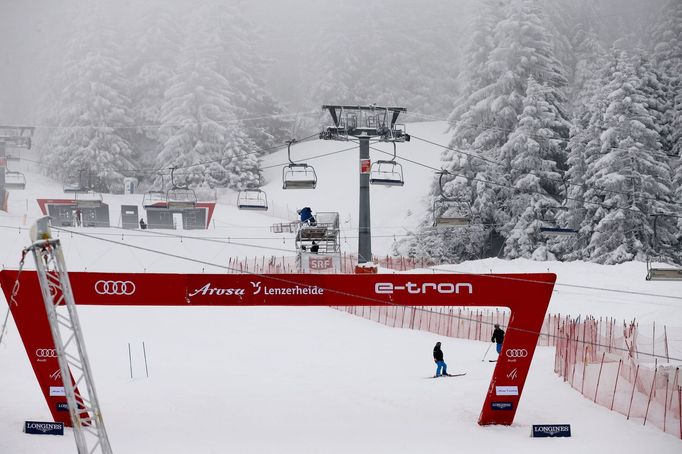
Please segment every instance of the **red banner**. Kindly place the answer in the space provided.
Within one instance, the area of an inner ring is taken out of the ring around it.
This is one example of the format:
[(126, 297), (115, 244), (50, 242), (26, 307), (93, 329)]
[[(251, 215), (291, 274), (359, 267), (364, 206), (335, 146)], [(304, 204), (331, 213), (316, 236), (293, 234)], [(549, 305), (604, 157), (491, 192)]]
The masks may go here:
[[(510, 425), (513, 421), (556, 279), (554, 274), (475, 275), (459, 274), (290, 274), (268, 275), (244, 274), (176, 274), (88, 273), (74, 272), (69, 274), (75, 301), (81, 305), (134, 306), (253, 306), (260, 305), (283, 306), (365, 306), (388, 305), (423, 306), (474, 306), (507, 307), (512, 311), (502, 351), (497, 362), (478, 422), (482, 425), (493, 424)], [(59, 368), (36, 273), (32, 271), (23, 271), (20, 278), (20, 289), (16, 298), (18, 304), (11, 307), (12, 313), (40, 386), (55, 420), (69, 424), (67, 412), (59, 411), (65, 399), (57, 388), (64, 386), (58, 373)], [(0, 274), (0, 282), (8, 302), (17, 275), (15, 270), (2, 270)]]

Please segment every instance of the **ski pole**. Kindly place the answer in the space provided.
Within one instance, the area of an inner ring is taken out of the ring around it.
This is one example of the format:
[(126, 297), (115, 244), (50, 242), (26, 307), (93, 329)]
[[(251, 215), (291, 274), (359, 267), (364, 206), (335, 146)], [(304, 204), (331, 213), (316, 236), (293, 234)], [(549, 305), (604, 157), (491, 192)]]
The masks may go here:
[(483, 357), (482, 362), (484, 361), (486, 356), (492, 345), (492, 342), (487, 349)]

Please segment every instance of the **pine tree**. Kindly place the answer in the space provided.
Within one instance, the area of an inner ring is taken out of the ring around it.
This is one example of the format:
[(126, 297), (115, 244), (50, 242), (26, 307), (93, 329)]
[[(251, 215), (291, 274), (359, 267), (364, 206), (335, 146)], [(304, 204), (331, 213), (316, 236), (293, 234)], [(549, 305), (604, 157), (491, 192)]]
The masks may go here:
[(178, 167), (182, 169), (184, 181), (192, 188), (221, 187), (241, 188), (244, 184), (257, 178), (258, 173), (257, 162), (252, 155), (254, 147), (235, 118), (235, 108), (230, 101), (232, 93), (228, 80), (219, 73), (217, 62), (221, 55), (221, 43), (215, 28), (203, 27), (204, 17), (198, 12), (189, 25), (195, 33), (189, 34), (182, 51), (177, 73), (171, 80), (170, 87), (164, 95), (167, 99), (162, 108), (162, 133), (166, 139), (157, 160), (157, 167), (162, 168)]
[(216, 71), (227, 80), (231, 88), (230, 101), (233, 106), (236, 118), (242, 121), (242, 128), (257, 148), (253, 150), (262, 153), (289, 138), (291, 133), (291, 121), (284, 116), (285, 110), (268, 89), (264, 76), (270, 64), (264, 56), (262, 40), (256, 25), (246, 17), (246, 2), (242, 0), (234, 1), (214, 0), (201, 9), (204, 20), (204, 25), (215, 32), (217, 49)]
[(91, 23), (81, 27), (79, 33), (72, 39), (59, 79), (64, 82), (54, 106), (45, 110), (52, 112), (59, 125), (49, 137), (45, 161), (51, 173), (65, 180), (73, 180), (83, 168), (94, 178), (104, 185), (99, 190), (122, 191), (124, 173), (134, 166), (131, 162), (132, 152), (128, 139), (132, 121), (129, 114), (130, 102), (124, 94), (124, 80), (122, 63), (118, 56), (113, 33), (102, 24), (96, 28)]
[(133, 139), (134, 148), (141, 154), (140, 164), (145, 165), (154, 161), (164, 140), (160, 133), (161, 113), (165, 93), (168, 88), (176, 66), (176, 60), (182, 41), (182, 34), (173, 12), (167, 9), (161, 10), (155, 8), (147, 12), (140, 23), (140, 29), (133, 40), (134, 56), (127, 71), (131, 79), (129, 91), (132, 102), (132, 116), (137, 127)]
[[(510, 224), (513, 217), (506, 209), (510, 206), (505, 202), (512, 195), (507, 187), (513, 182), (507, 171), (512, 160), (511, 145), (503, 152), (503, 148), (518, 125), (530, 76), (541, 84), (549, 115), (556, 120), (549, 125), (551, 132), (548, 137), (561, 139), (568, 136), (569, 125), (565, 118), (564, 108), (565, 98), (563, 92), (566, 82), (561, 65), (554, 56), (550, 40), (542, 20), (542, 11), (531, 0), (512, 0), (508, 5), (491, 2), (485, 3), (476, 27), (478, 36), (485, 37), (480, 50), (473, 46), (465, 59), (469, 68), (460, 81), (464, 97), (450, 116), (453, 137), (450, 144), (453, 149), (478, 157), (454, 158), (458, 151), (448, 151), (443, 154), (444, 168), (452, 174), (461, 176), (466, 183), (456, 185), (452, 196), (469, 201), (474, 222), (488, 226), (488, 240), (481, 243), (493, 246), (487, 250), (487, 254), (495, 254), (501, 236), (506, 234), (497, 226)], [(565, 153), (557, 141), (551, 148), (551, 159), (562, 167), (565, 163)], [(460, 233), (465, 244), (475, 240), (467, 238), (468, 231), (464, 230)], [(512, 232), (508, 227), (506, 233)]]
[(528, 81), (526, 95), (523, 101), (523, 110), (516, 128), (500, 151), (500, 156), (508, 169), (508, 175), (511, 185), (514, 189), (506, 200), (505, 210), (511, 217), (501, 230), (506, 237), (505, 256), (511, 258), (521, 257), (545, 260), (555, 256), (546, 250), (545, 241), (540, 230), (543, 224), (542, 219), (555, 216), (549, 208), (563, 205), (557, 199), (563, 189), (556, 159), (559, 154), (556, 129), (561, 123), (547, 98), (548, 92), (531, 76)]
[[(682, 48), (682, 3), (678, 0), (669, 0), (660, 11), (657, 22), (652, 34), (652, 51), (654, 64), (660, 75), (667, 92), (667, 110), (663, 113), (664, 121), (662, 133), (662, 141), (664, 149), (672, 156), (678, 156), (677, 163), (673, 158), (674, 172), (673, 185), (675, 190), (674, 199), (675, 203), (682, 204)], [(682, 241), (682, 219), (679, 219), (677, 224), (678, 246), (677, 260), (682, 263), (682, 251), (679, 251), (679, 245)]]
[[(586, 182), (588, 189), (585, 196), (588, 214), (586, 218), (595, 227), (585, 252), (591, 260), (609, 264), (635, 259), (643, 260), (648, 254), (654, 254), (653, 232), (648, 215), (664, 212), (671, 195), (670, 170), (661, 146), (654, 118), (647, 108), (647, 100), (632, 60), (625, 52), (615, 51), (615, 71), (605, 89), (608, 105), (604, 113), (603, 122), (604, 131), (601, 135), (601, 155), (588, 163)], [(672, 236), (669, 223), (661, 222), (657, 232), (659, 237), (668, 242)]]

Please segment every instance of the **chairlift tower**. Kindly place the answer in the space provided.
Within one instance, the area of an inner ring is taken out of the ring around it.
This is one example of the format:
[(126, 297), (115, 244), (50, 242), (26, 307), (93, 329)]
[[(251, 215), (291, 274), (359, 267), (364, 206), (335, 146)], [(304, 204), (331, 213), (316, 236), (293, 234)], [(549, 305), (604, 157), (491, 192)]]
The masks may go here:
[(360, 175), (359, 188), (358, 264), (372, 262), (370, 211), (370, 195), (369, 191), (371, 162), (369, 153), (371, 141), (395, 143), (409, 141), (411, 137), (406, 133), (404, 125), (397, 123), (399, 115), (407, 110), (402, 107), (382, 107), (374, 105), (359, 106), (341, 105), (323, 105), (322, 108), (327, 110), (330, 114), (333, 124), (325, 129), (320, 135), (320, 139), (342, 141), (359, 140)]
[(31, 149), (31, 139), (34, 131), (34, 127), (26, 126), (12, 126), (0, 125), (0, 210), (6, 210), (7, 189), (25, 189), (25, 176), (19, 171), (7, 171), (7, 163), (12, 157), (7, 155), (6, 148), (9, 147)]

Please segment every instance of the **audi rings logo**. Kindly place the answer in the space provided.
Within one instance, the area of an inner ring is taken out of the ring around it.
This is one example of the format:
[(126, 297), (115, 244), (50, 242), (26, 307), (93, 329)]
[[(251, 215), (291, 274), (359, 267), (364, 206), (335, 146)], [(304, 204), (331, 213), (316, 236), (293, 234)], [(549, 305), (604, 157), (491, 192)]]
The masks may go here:
[(115, 295), (128, 296), (132, 295), (136, 291), (136, 287), (134, 283), (130, 281), (108, 281), (100, 280), (95, 283), (95, 290), (97, 294), (104, 295)]
[(526, 349), (507, 349), (505, 352), (506, 357), (511, 358), (524, 358), (528, 356), (528, 353)]
[(38, 349), (34, 352), (36, 353), (36, 357), (41, 358), (56, 358), (57, 354), (55, 349)]

